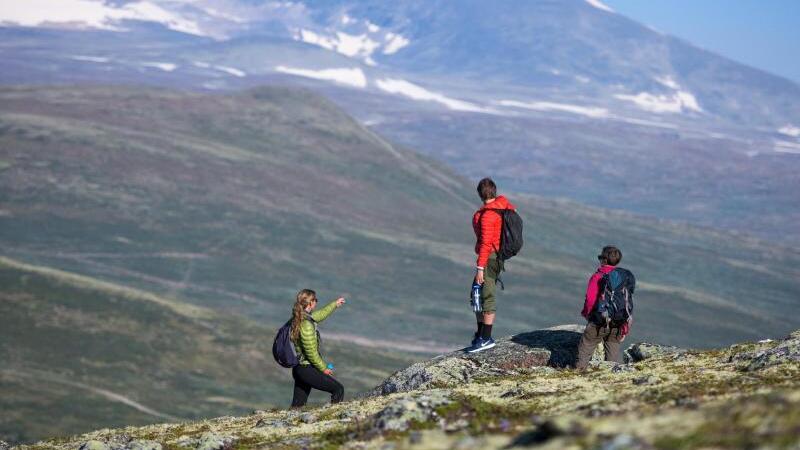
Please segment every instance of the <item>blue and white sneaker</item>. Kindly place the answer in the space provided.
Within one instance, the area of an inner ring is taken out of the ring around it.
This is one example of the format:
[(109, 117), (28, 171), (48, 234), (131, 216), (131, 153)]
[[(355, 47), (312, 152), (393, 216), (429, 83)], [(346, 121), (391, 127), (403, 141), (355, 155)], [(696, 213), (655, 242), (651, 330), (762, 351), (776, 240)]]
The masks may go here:
[(482, 351), (494, 347), (496, 344), (493, 338), (484, 339), (479, 337), (475, 344), (471, 348), (466, 351), (469, 353), (473, 353)]
[(476, 332), (474, 335), (470, 345), (471, 346), (467, 348), (470, 349), (475, 346), (478, 341), (480, 338), (479, 334)]

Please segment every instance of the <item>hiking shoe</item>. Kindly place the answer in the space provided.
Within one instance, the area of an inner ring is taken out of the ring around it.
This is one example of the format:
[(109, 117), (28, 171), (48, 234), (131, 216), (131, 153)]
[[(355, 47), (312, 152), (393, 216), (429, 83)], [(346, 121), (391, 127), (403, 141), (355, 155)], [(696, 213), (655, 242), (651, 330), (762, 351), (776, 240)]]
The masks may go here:
[(471, 348), (466, 351), (469, 353), (473, 353), (482, 351), (494, 347), (496, 344), (493, 338), (484, 339), (479, 337), (475, 344)]

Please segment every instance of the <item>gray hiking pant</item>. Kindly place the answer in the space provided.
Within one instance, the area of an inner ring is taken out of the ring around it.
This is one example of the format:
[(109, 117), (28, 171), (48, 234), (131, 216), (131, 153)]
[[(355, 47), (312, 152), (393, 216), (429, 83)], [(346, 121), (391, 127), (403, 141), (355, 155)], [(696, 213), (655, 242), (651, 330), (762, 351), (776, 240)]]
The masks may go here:
[(578, 355), (576, 364), (576, 368), (581, 370), (586, 368), (598, 344), (602, 342), (605, 353), (605, 360), (613, 362), (622, 363), (621, 340), (623, 337), (619, 332), (618, 328), (602, 328), (588, 322), (581, 338), (578, 348)]

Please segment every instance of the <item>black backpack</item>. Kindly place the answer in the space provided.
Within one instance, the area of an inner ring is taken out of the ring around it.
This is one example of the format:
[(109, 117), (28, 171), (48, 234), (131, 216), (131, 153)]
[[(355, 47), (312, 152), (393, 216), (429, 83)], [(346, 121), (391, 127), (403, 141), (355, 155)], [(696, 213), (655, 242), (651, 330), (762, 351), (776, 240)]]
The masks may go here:
[(623, 268), (617, 268), (604, 275), (601, 280), (599, 286), (601, 290), (601, 294), (590, 317), (591, 321), (599, 326), (617, 328), (632, 319), (633, 306), (633, 296), (635, 288), (635, 277), (631, 272)]
[(502, 226), (500, 238), (500, 247), (497, 251), (497, 256), (500, 261), (505, 261), (518, 254), (523, 245), (523, 223), (522, 219), (516, 211), (512, 209), (486, 209), (496, 212), (501, 216), (502, 222)]
[(272, 351), (274, 359), (283, 367), (288, 368), (292, 368), (298, 365), (299, 363), (294, 344), (291, 338), (291, 332), (292, 320), (290, 320), (281, 327), (278, 331), (273, 344)]

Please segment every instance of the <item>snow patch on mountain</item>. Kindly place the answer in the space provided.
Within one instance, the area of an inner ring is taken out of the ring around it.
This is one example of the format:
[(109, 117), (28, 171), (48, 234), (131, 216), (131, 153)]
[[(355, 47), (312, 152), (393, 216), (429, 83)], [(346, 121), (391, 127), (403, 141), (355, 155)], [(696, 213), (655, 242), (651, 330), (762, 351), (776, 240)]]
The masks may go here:
[(785, 141), (776, 140), (774, 143), (774, 150), (781, 153), (800, 154), (800, 143)]
[(166, 72), (171, 72), (175, 70), (179, 67), (177, 64), (165, 62), (143, 62), (141, 66), (156, 68)]
[(411, 42), (402, 35), (389, 32), (385, 37), (386, 43), (382, 53), (389, 55), (393, 54), (405, 47)]
[(588, 83), (592, 80), (590, 78), (582, 75), (575, 75), (574, 77), (576, 81), (577, 81), (584, 84)]
[(360, 88), (365, 88), (367, 85), (367, 78), (362, 69), (358, 68), (338, 68), (317, 70), (294, 68), (283, 66), (276, 66), (275, 70), (282, 73), (309, 78), (327, 81), (332, 81), (338, 83)]
[(97, 63), (106, 63), (110, 61), (110, 58), (92, 56), (82, 55), (75, 55), (70, 57), (70, 59), (78, 61), (92, 62)]
[(414, 100), (423, 101), (432, 101), (443, 105), (452, 110), (459, 111), (489, 113), (496, 113), (491, 109), (482, 107), (472, 103), (448, 97), (440, 93), (430, 91), (420, 86), (401, 79), (384, 78), (375, 81), (376, 86), (387, 93), (405, 96)]
[(615, 11), (607, 5), (603, 3), (599, 0), (586, 0), (586, 3), (596, 8), (607, 12), (614, 13)]
[(671, 123), (659, 122), (648, 120), (635, 118), (625, 117), (614, 117), (614, 119), (631, 124), (652, 127), (668, 129), (679, 129), (677, 125)]
[(502, 100), (497, 103), (503, 106), (505, 106), (541, 111), (558, 111), (581, 115), (593, 118), (605, 118), (609, 117), (609, 112), (607, 109), (598, 107), (590, 107), (564, 103), (544, 102), (524, 102), (513, 100)]
[(353, 35), (339, 31), (336, 32), (334, 36), (327, 37), (310, 30), (304, 29), (299, 29), (294, 34), (294, 39), (304, 42), (322, 47), (339, 53), (349, 57), (355, 57), (363, 59), (369, 58), (376, 49), (380, 47), (380, 43), (371, 39), (367, 34)]
[(98, 0), (60, 0), (56, 2), (49, 0), (25, 0), (24, 2), (0, 1), (0, 23), (9, 23), (28, 27), (43, 26), (57, 26), (91, 28), (118, 31), (124, 31), (119, 22), (126, 20), (133, 20), (157, 22), (175, 31), (196, 35), (206, 35), (197, 23), (165, 9), (152, 2), (144, 1), (115, 5)]
[(792, 126), (794, 125), (789, 125), (787, 124), (779, 129), (778, 132), (785, 135), (792, 137), (800, 137), (800, 127)]
[(641, 92), (635, 95), (619, 94), (614, 96), (621, 100), (632, 102), (641, 109), (651, 112), (658, 113), (679, 113), (692, 111), (699, 112), (703, 111), (693, 94), (686, 91), (678, 91), (670, 95), (656, 94), (645, 92)]
[(200, 7), (201, 10), (207, 14), (212, 17), (221, 19), (239, 24), (247, 23), (247, 19), (230, 13), (229, 12), (221, 11), (212, 7), (204, 7), (200, 5), (194, 5)]
[(670, 76), (665, 76), (661, 77), (655, 77), (655, 80), (659, 83), (665, 86), (674, 90), (678, 90), (680, 89), (680, 85)]
[(225, 66), (218, 66), (220, 65), (214, 67), (220, 71), (224, 72), (237, 77), (245, 77), (246, 73), (243, 71), (239, 69), (231, 67)]

